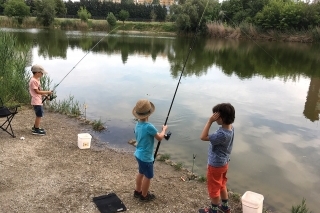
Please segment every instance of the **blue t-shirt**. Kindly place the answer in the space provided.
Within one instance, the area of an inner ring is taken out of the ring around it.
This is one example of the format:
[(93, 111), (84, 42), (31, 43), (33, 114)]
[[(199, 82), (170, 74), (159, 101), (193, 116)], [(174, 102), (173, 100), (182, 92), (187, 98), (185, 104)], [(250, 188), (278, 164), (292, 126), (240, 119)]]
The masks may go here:
[(154, 137), (157, 133), (158, 132), (154, 125), (148, 122), (142, 122), (138, 121), (135, 128), (135, 132), (137, 144), (135, 153), (134, 154), (137, 158), (144, 162), (153, 162), (154, 160), (153, 152), (154, 146)]
[(221, 167), (225, 165), (229, 162), (230, 158), (229, 157), (231, 153), (233, 145), (234, 128), (232, 128), (232, 130), (225, 129), (221, 127), (220, 127), (216, 132), (210, 135), (209, 134), (209, 138), (210, 142), (208, 150), (208, 165), (210, 165), (214, 167)]

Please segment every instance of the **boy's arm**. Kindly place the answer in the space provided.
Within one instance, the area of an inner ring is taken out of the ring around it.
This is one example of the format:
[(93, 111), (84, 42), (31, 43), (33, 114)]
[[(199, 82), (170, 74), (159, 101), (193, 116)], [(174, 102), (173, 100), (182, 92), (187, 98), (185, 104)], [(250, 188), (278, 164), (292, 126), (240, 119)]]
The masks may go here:
[(156, 135), (154, 137), (159, 141), (160, 141), (164, 138), (166, 130), (167, 130), (167, 125), (163, 125), (162, 127), (162, 131), (160, 133), (156, 133)]
[(38, 94), (44, 95), (51, 94), (52, 94), (52, 91), (43, 91), (38, 89), (34, 89), (34, 91)]
[(200, 139), (203, 141), (209, 141), (209, 130), (213, 122), (215, 122), (219, 117), (219, 113), (213, 113), (213, 114), (209, 119), (205, 125), (205, 126), (201, 134)]

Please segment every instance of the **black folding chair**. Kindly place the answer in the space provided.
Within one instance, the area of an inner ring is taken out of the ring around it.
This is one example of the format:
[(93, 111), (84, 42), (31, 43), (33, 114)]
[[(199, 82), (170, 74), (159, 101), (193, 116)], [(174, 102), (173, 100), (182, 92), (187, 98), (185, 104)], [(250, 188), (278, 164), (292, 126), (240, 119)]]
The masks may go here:
[(3, 130), (9, 134), (13, 137), (15, 137), (11, 124), (11, 122), (14, 117), (18, 112), (17, 110), (20, 105), (16, 105), (9, 108), (3, 105), (3, 102), (1, 98), (0, 99), (0, 118), (6, 118), (6, 120), (0, 127)]

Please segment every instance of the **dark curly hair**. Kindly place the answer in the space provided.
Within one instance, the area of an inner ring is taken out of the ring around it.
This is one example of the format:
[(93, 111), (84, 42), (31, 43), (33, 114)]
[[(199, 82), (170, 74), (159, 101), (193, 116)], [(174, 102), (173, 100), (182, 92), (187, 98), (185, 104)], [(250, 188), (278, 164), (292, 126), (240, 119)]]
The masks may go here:
[(233, 106), (229, 103), (220, 103), (213, 107), (212, 112), (213, 110), (213, 114), (214, 113), (218, 112), (220, 115), (224, 124), (229, 125), (233, 123), (235, 119), (235, 110)]

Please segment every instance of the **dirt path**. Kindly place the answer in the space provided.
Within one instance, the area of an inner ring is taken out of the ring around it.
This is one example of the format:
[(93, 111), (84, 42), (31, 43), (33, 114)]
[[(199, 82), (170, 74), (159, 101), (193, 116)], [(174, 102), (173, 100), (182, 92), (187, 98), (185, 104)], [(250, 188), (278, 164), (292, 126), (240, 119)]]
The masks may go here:
[[(182, 181), (180, 177), (186, 177), (186, 171), (175, 171), (173, 167), (162, 162), (155, 161), (155, 176), (152, 181), (150, 189), (157, 196), (157, 200), (147, 203), (140, 203), (133, 195), (137, 165), (132, 153), (119, 152), (108, 148), (100, 142), (93, 138), (90, 149), (79, 149), (77, 145), (77, 134), (87, 132), (91, 127), (83, 124), (77, 119), (54, 113), (45, 113), (41, 126), (47, 130), (47, 136), (38, 136), (30, 134), (34, 119), (34, 112), (30, 109), (20, 109), (12, 123), (13, 128), (17, 137), (13, 138), (2, 130), (0, 133), (0, 211), (4, 213), (29, 212), (36, 213), (53, 212), (100, 213), (91, 199), (94, 197), (114, 192), (123, 202), (128, 209), (127, 212), (138, 213), (151, 212), (158, 213), (186, 213), (197, 212), (199, 208), (209, 204), (206, 188), (206, 184), (195, 181)], [(232, 203), (234, 213), (241, 212), (241, 205)], [(20, 137), (25, 137), (25, 140), (20, 140)]]

